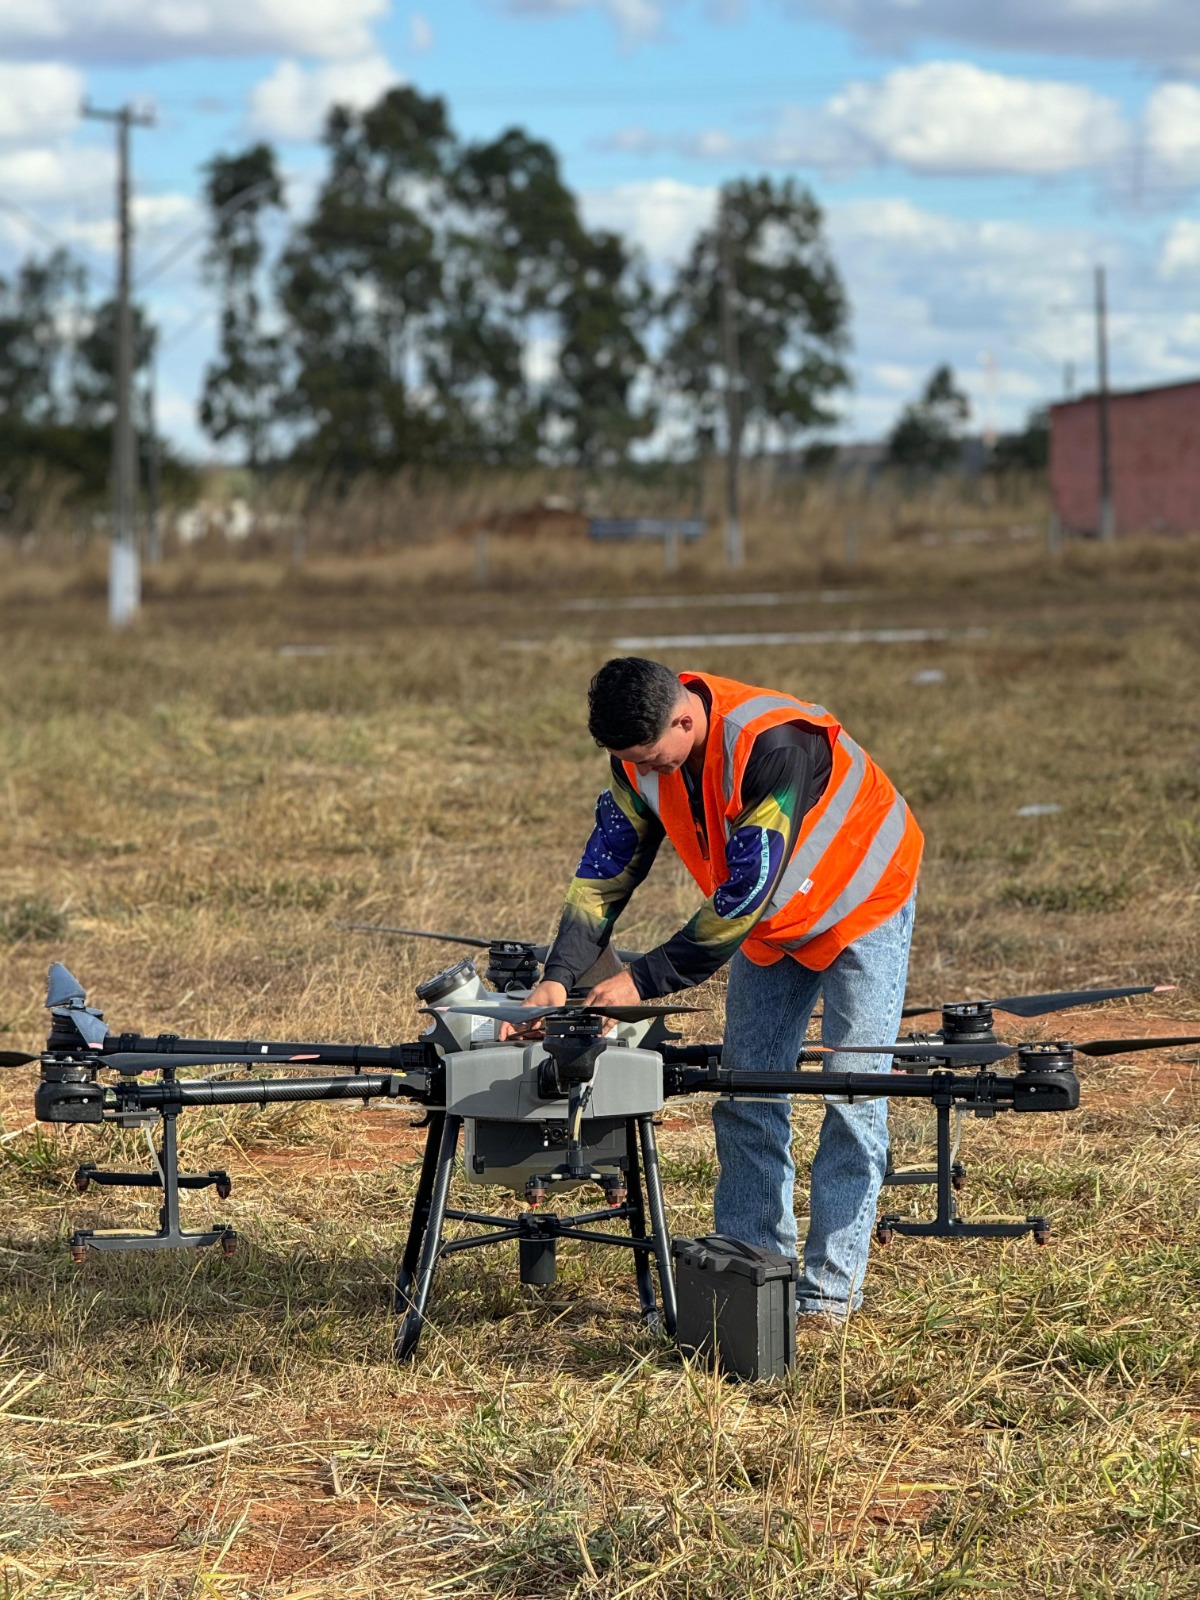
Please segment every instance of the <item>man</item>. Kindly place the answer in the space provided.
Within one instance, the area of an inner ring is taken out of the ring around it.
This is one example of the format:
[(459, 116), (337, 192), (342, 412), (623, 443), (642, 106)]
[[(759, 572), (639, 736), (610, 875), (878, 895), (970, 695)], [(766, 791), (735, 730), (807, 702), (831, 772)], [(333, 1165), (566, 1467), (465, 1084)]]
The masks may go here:
[[(558, 1004), (608, 944), (614, 924), (667, 836), (707, 898), (683, 930), (589, 992), (589, 1004), (634, 1003), (690, 988), (730, 962), (723, 1064), (732, 1069), (793, 1070), (818, 996), (823, 1000), (822, 1042), (831, 1046), (892, 1041), (898, 1035), (923, 837), (904, 802), (885, 775), (824, 708), (772, 691), (701, 673), (672, 674), (662, 663), (621, 657), (603, 665), (589, 688), (589, 732), (611, 756), (611, 786), (597, 802), (595, 827), (570, 888), (558, 933), (530, 1005)], [(859, 1305), (887, 1145), (887, 1100), (882, 1098), (850, 1104), (828, 1101), (812, 1172), (810, 1222), (797, 1298), (798, 1313), (840, 1320)], [(714, 1199), (716, 1230), (787, 1255), (796, 1255), (789, 1101), (719, 1100), (713, 1114), (720, 1171)], [(888, 1070), (890, 1057), (831, 1057), (828, 1070)]]

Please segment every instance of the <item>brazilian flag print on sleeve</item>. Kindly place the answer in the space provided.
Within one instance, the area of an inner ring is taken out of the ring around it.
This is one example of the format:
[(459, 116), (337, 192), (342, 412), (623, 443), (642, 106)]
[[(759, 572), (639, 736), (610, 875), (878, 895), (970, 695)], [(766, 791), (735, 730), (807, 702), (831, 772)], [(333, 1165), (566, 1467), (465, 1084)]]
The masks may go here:
[[(630, 965), (631, 974), (642, 998), (656, 998), (701, 983), (730, 959), (761, 917), (792, 854), (800, 823), (809, 803), (813, 764), (806, 741), (787, 741), (752, 758), (742, 785), (746, 803), (732, 826), (726, 846), (727, 877), (677, 934)], [(595, 827), (569, 890), (556, 941), (544, 973), (568, 986), (596, 960), (632, 893), (649, 871), (665, 833), (660, 822), (630, 785), (619, 762), (612, 761), (612, 785), (597, 802)]]
[(610, 940), (612, 928), (636, 888), (647, 876), (665, 834), (659, 819), (631, 787), (619, 761), (612, 760), (612, 785), (596, 800), (595, 825), (568, 891), (557, 935), (545, 967), (544, 976), (570, 987), (579, 975), (593, 965)]

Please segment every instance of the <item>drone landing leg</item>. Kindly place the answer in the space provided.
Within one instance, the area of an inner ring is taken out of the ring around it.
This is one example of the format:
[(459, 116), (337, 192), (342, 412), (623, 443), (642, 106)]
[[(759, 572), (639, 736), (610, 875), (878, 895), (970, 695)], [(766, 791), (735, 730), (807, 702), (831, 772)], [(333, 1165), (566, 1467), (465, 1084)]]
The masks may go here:
[(677, 1325), (677, 1306), (671, 1254), (671, 1241), (666, 1218), (653, 1118), (647, 1116), (637, 1118), (653, 1242), (663, 1305), (663, 1327), (668, 1336), (675, 1336)]
[(75, 1176), (76, 1186), (82, 1193), (92, 1183), (112, 1186), (162, 1188), (163, 1194), (159, 1230), (154, 1233), (76, 1231), (71, 1240), (71, 1258), (79, 1264), (88, 1250), (145, 1250), (180, 1247), (202, 1248), (220, 1242), (226, 1255), (233, 1254), (237, 1236), (232, 1228), (220, 1227), (199, 1232), (185, 1232), (180, 1227), (179, 1190), (215, 1186), (222, 1198), (229, 1193), (229, 1178), (223, 1171), (181, 1178), (178, 1168), (177, 1130), (178, 1109), (164, 1108), (162, 1143), (158, 1156), (160, 1171), (148, 1174), (100, 1171), (91, 1165), (80, 1167)]
[(896, 1233), (911, 1236), (965, 1238), (970, 1237), (1013, 1238), (1032, 1232), (1035, 1243), (1045, 1244), (1049, 1236), (1049, 1225), (1043, 1216), (1030, 1216), (1023, 1222), (992, 1222), (970, 1223), (959, 1218), (954, 1193), (955, 1181), (951, 1133), (952, 1102), (935, 1100), (937, 1123), (937, 1166), (935, 1175), (937, 1186), (937, 1215), (928, 1222), (919, 1222), (888, 1214), (881, 1217), (876, 1226), (876, 1240), (885, 1246)]
[[(645, 1202), (638, 1151), (638, 1131), (636, 1119), (630, 1118), (626, 1123), (628, 1209), (630, 1233), (633, 1238), (643, 1240), (647, 1237)], [(642, 1318), (649, 1323), (657, 1320), (657, 1306), (648, 1252), (641, 1249), (634, 1249), (634, 1259), (638, 1293)]]
[(439, 1161), (439, 1155), (445, 1117), (443, 1112), (433, 1112), (429, 1114), (427, 1136), (408, 1235), (395, 1288), (394, 1309), (400, 1316), (408, 1312), (413, 1283), (428, 1222), (430, 1202)]
[[(408, 1295), (408, 1309), (396, 1342), (397, 1359), (405, 1359), (414, 1353), (423, 1325), (425, 1309), (441, 1248), (451, 1178), (462, 1122), (462, 1117), (447, 1114), (444, 1118), (439, 1149), (431, 1185), (428, 1208), (414, 1284)], [(423, 1162), (422, 1184), (427, 1171)]]

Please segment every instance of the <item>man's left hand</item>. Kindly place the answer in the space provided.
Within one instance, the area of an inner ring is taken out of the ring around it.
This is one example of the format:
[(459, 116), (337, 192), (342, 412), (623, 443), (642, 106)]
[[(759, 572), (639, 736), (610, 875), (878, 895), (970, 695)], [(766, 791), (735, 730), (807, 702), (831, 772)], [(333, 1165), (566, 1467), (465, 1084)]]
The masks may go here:
[(637, 1005), (642, 998), (628, 969), (604, 979), (590, 990), (584, 1002), (584, 1006), (602, 1009), (606, 1005)]

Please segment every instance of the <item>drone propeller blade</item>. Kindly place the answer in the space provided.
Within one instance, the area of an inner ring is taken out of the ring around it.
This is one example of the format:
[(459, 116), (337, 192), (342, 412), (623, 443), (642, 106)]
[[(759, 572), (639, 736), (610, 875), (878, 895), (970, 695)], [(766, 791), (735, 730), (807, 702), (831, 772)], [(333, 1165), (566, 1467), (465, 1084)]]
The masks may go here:
[[(984, 1000), (979, 1003), (1010, 1014), (1028, 1018), (1044, 1015), (1074, 1007), (1095, 1004), (1103, 1001), (1142, 994), (1168, 992), (1176, 988), (1174, 984), (1087, 989), (1005, 997), (998, 999)], [(939, 1005), (912, 1004), (904, 1006), (901, 1015), (907, 1017), (937, 1013), (943, 1008)]]
[(78, 981), (62, 963), (54, 962), (49, 966), (46, 1007), (51, 1009), (76, 1003), (83, 1005), (86, 1001), (86, 995), (82, 986)]
[(492, 941), (482, 937), (455, 933), (446, 933), (422, 929), (383, 925), (346, 923), (346, 922), (336, 924), (350, 931), (358, 931), (401, 936), (423, 938), (443, 942), (455, 943), (476, 948), (487, 949)]
[(599, 1014), (617, 1021), (636, 1022), (680, 1013), (700, 1011), (705, 1008), (682, 1005), (663, 1006), (647, 1003), (641, 1005), (559, 1006), (528, 1007), (515, 1002), (498, 998), (495, 1002), (482, 1000), (460, 1005), (425, 1008), (431, 1013), (454, 1013), (472, 1015), (520, 1025), (531, 1026), (551, 1015), (574, 1018), (590, 1014)]
[(72, 1005), (53, 1008), (53, 1015), (67, 1019), (74, 1027), (86, 1044), (93, 1048), (98, 1047), (109, 1034), (110, 1030), (99, 1014), (90, 1008)]
[[(430, 939), (435, 941), (456, 943), (474, 948), (488, 949), (494, 944), (528, 944), (527, 940), (514, 940), (491, 939), (479, 936), (387, 925), (361, 924), (341, 922), (336, 925), (349, 930)], [(537, 962), (544, 963), (552, 946), (544, 944), (529, 944), (532, 955)], [(632, 950), (618, 949), (614, 952), (622, 963), (628, 963), (640, 958), (642, 952)]]
[(279, 1056), (222, 1053), (214, 1054), (186, 1054), (166, 1052), (119, 1051), (97, 1057), (98, 1065), (119, 1070), (155, 1071), (166, 1068), (205, 1067), (248, 1064), (272, 1066), (283, 1066), (312, 1063), (321, 1060), (318, 1053)]
[(1067, 1009), (1135, 995), (1168, 991), (1174, 989), (1174, 984), (1102, 988), (1009, 997), (993, 1000), (988, 1003), (995, 1009), (1019, 1016), (1029, 1018)]
[(1194, 1036), (1185, 1036), (1124, 1039), (1095, 1040), (1072, 1046), (1076, 1051), (1090, 1056), (1101, 1057), (1151, 1049), (1162, 1049), (1200, 1044), (1200, 1035)]
[(904, 1042), (885, 1045), (803, 1045), (804, 1050), (816, 1050), (826, 1054), (852, 1053), (858, 1054), (888, 1055), (918, 1059), (952, 1060), (966, 1064), (985, 1065), (997, 1062), (1014, 1053), (1017, 1047), (998, 1043), (937, 1043)]
[(8, 1050), (0, 1050), (0, 1068), (17, 1067), (29, 1064), (38, 1060), (38, 1056), (18, 1051)]

